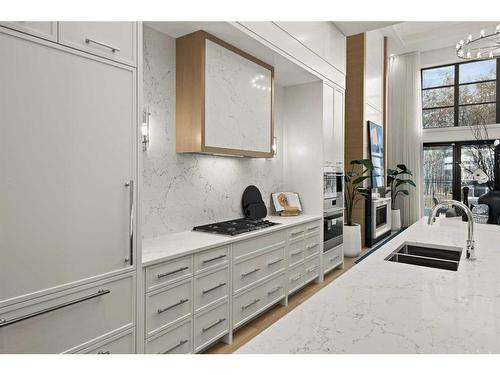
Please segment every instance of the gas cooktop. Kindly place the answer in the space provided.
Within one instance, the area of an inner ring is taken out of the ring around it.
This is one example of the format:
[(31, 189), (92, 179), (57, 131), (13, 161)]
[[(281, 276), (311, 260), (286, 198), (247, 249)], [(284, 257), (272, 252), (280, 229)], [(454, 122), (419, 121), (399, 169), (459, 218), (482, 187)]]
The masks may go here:
[(265, 228), (279, 224), (265, 220), (258, 220), (245, 218), (238, 219), (215, 223), (199, 226), (194, 227), (193, 230), (196, 231), (211, 233), (234, 236), (237, 235)]

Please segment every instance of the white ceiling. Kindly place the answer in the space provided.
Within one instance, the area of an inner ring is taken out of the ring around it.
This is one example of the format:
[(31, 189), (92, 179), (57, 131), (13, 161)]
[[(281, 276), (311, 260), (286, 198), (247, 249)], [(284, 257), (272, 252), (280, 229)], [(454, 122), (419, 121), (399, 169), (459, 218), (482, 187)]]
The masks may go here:
[(500, 22), (405, 22), (392, 25), (381, 29), (382, 33), (389, 37), (389, 53), (397, 54), (415, 51), (424, 52), (448, 47), (453, 48), (460, 39), (465, 39), (470, 32), (477, 37), (481, 29), (485, 29), (487, 33), (495, 30), (496, 25), (500, 23)]
[(145, 25), (170, 36), (176, 38), (199, 30), (203, 30), (233, 45), (267, 63), (275, 67), (275, 84), (282, 86), (291, 86), (320, 80), (319, 78), (313, 75), (249, 36), (227, 22), (145, 22)]
[(397, 23), (399, 22), (379, 22), (357, 21), (335, 21), (333, 22), (337, 27), (345, 36), (349, 36), (369, 31), (386, 27)]

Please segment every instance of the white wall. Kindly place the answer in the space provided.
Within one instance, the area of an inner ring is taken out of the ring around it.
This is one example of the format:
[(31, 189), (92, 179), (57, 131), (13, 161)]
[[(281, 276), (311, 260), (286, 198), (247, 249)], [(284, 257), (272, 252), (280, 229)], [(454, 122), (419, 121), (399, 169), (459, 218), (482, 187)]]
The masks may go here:
[(170, 233), (189, 230), (196, 225), (241, 217), (241, 196), (246, 185), (254, 184), (260, 188), (265, 202), (270, 205), (270, 193), (282, 190), (283, 172), (283, 150), (282, 121), (279, 109), (283, 107), (283, 89), (277, 89), (276, 97), (275, 132), (278, 139), (278, 157), (274, 159), (253, 159), (197, 155), (177, 154), (175, 148), (175, 39), (145, 26), (144, 31), (144, 105), (151, 113), (151, 139), (149, 148), (143, 155), (143, 174), (142, 201), (143, 239)]

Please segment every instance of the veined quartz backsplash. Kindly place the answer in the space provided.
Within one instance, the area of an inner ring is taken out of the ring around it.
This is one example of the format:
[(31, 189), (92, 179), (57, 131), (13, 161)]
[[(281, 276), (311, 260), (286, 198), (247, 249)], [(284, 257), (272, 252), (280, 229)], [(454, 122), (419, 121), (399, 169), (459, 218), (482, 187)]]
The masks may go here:
[(184, 154), (176, 154), (175, 126), (175, 39), (148, 27), (144, 27), (144, 106), (151, 113), (150, 124), (150, 143), (147, 151), (143, 152), (142, 229), (143, 239), (181, 231), (190, 230), (193, 226), (241, 217), (241, 198), (244, 188), (251, 184), (255, 185), (261, 190), (264, 201), (269, 209), (271, 192), (282, 190), (283, 172), (283, 161), (280, 146), (282, 139), (282, 125), (279, 113), (280, 104), (284, 93), (277, 87), (275, 98), (275, 134), (278, 140), (278, 157), (271, 159), (256, 159)]

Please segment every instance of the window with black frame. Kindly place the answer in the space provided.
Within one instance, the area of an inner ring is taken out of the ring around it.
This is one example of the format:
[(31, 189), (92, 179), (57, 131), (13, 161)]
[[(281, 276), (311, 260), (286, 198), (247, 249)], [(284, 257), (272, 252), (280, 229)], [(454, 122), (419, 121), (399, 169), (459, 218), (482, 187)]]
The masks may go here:
[(484, 125), (500, 123), (500, 107), (498, 103), (500, 95), (499, 91), (500, 87), (498, 74), (500, 59), (490, 59), (446, 65), (437, 67), (421, 69), (422, 89), (422, 123), (424, 129), (452, 127), (457, 126)]
[[(493, 170), (494, 150), (493, 141), (480, 142), (476, 141), (465, 141), (461, 142), (426, 143), (423, 146), (424, 194), (424, 214), (429, 214), (432, 207), (438, 202), (451, 199), (463, 201), (463, 187), (468, 187), (468, 200), (470, 205), (476, 205), (479, 197), (493, 188)], [(474, 179), (472, 173), (477, 168), (483, 170), (491, 179), (486, 183), (482, 184)]]

